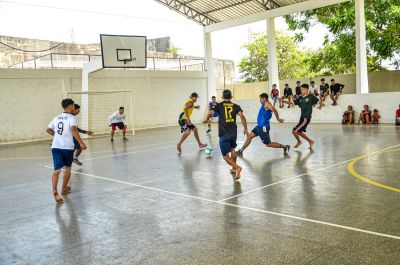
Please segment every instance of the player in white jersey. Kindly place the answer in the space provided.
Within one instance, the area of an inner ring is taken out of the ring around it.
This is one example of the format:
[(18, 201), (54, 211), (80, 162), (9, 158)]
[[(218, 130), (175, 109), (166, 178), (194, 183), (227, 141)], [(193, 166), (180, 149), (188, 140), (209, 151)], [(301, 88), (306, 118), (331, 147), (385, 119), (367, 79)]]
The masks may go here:
[(111, 141), (113, 141), (114, 133), (117, 127), (123, 132), (123, 140), (125, 141), (129, 140), (126, 137), (126, 131), (127, 127), (125, 123), (126, 118), (126, 114), (124, 112), (124, 107), (120, 107), (119, 110), (119, 111), (114, 112), (109, 118), (109, 126), (112, 127), (111, 136)]
[(46, 132), (53, 136), (52, 149), (52, 154), (54, 166), (54, 172), (52, 177), (53, 193), (55, 199), (57, 203), (63, 203), (63, 198), (58, 193), (58, 180), (62, 168), (65, 167), (65, 170), (63, 178), (62, 190), (61, 194), (64, 195), (69, 193), (71, 189), (68, 184), (71, 174), (71, 166), (73, 161), (74, 149), (74, 138), (77, 140), (81, 148), (85, 150), (86, 146), (82, 140), (77, 130), (76, 118), (73, 114), (75, 109), (74, 106), (74, 101), (71, 99), (64, 99), (61, 104), (64, 110), (64, 112), (53, 119), (46, 130)]

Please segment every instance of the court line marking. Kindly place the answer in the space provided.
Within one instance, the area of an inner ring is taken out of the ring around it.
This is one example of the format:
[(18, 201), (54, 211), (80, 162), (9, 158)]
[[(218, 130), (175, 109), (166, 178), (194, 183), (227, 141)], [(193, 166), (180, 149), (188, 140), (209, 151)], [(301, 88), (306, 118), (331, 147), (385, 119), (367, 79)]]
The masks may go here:
[[(92, 174), (75, 171), (70, 171), (73, 173), (98, 179), (114, 182), (127, 185), (145, 189), (179, 196), (198, 200), (232, 207), (258, 212), (281, 217), (284, 217), (297, 220), (329, 226), (337, 228), (369, 234), (377, 236), (400, 240), (400, 236), (398, 236), (382, 233), (361, 229), (332, 223), (311, 219), (280, 213), (265, 210), (244, 206), (203, 198), (199, 197), (171, 191), (151, 187), (118, 180), (99, 176)], [(39, 165), (39, 166), (52, 169), (52, 167), (47, 166), (43, 165)]]
[[(279, 184), (293, 180), (302, 177), (302, 176), (311, 174), (319, 172), (336, 166), (350, 162), (353, 160), (366, 155), (365, 153), (364, 155), (354, 158), (349, 159), (335, 164), (330, 165), (326, 167), (311, 171), (303, 173), (299, 175), (279, 181), (270, 184), (257, 188), (238, 194), (230, 197), (219, 200), (221, 202), (222, 202), (235, 198), (254, 192)], [(400, 143), (396, 145), (392, 146), (382, 149), (369, 153), (368, 154), (370, 155), (384, 151), (395, 147), (400, 146)]]
[[(353, 176), (362, 181), (375, 186), (381, 188), (400, 193), (400, 189), (386, 185), (380, 183), (369, 179), (365, 177), (358, 173), (355, 169), (355, 164), (361, 160), (373, 155), (377, 155), (372, 153), (371, 154), (367, 154), (354, 159), (347, 165), (347, 169), (350, 173)], [(392, 150), (379, 152), (378, 154), (380, 154), (386, 152), (396, 151), (400, 151), (400, 149), (396, 149), (398, 150)]]

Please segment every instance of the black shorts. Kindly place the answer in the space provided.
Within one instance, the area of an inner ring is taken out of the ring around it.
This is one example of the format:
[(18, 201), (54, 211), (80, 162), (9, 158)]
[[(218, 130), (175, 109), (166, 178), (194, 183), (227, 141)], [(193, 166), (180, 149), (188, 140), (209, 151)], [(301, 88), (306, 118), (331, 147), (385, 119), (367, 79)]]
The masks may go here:
[(331, 94), (335, 96), (341, 92), (340, 90), (338, 91), (331, 91)]
[(184, 119), (183, 118), (184, 113), (181, 113), (179, 117), (178, 122), (181, 128), (181, 133), (182, 133), (187, 130), (187, 129), (192, 130), (196, 128), (193, 124), (187, 124), (187, 121)]
[(118, 126), (119, 130), (122, 130), (126, 128), (126, 127), (123, 122), (118, 122), (120, 123), (114, 123), (110, 124), (112, 125), (112, 130), (115, 131)]
[[(252, 132), (256, 137), (259, 136), (262, 142), (267, 145), (271, 143), (269, 132), (270, 131), (270, 127), (265, 127), (256, 126), (252, 131)], [(265, 132), (264, 129), (265, 128)]]
[(311, 118), (303, 117), (301, 117), (299, 122), (293, 129), (293, 131), (298, 132), (306, 132), (307, 127), (311, 120)]
[(237, 142), (236, 144), (237, 136), (220, 136), (219, 141), (220, 149), (223, 156), (225, 156), (233, 149), (237, 147)]

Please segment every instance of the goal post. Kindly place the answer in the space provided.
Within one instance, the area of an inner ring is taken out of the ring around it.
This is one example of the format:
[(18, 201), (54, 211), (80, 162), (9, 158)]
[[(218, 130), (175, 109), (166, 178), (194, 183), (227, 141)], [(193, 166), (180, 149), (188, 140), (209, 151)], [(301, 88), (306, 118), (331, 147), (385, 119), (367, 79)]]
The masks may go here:
[(114, 112), (119, 111), (119, 107), (124, 107), (124, 112), (126, 115), (125, 125), (127, 125), (127, 132), (133, 135), (135, 134), (133, 118), (133, 100), (131, 91), (90, 91), (88, 92), (66, 92), (63, 94), (64, 98), (70, 98), (72, 99), (81, 106), (81, 113), (77, 116), (78, 126), (83, 129), (93, 131), (97, 136), (109, 134), (111, 129), (109, 126), (109, 118)]

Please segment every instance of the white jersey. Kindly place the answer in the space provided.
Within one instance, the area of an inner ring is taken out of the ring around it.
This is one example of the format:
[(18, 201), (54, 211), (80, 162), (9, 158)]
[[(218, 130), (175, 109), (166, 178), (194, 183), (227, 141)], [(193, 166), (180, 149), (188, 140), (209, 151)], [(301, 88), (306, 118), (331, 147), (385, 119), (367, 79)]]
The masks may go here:
[(74, 150), (74, 146), (73, 137), (71, 129), (72, 126), (77, 127), (76, 117), (70, 114), (66, 113), (62, 113), (54, 118), (48, 126), (48, 127), (54, 131), (54, 135), (52, 144), (52, 148), (63, 149)]
[(121, 123), (121, 122), (125, 124), (126, 115), (125, 113), (121, 114), (120, 114), (119, 111), (115, 112), (109, 117), (109, 120), (110, 124), (117, 123)]

